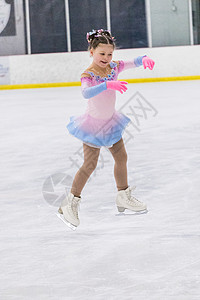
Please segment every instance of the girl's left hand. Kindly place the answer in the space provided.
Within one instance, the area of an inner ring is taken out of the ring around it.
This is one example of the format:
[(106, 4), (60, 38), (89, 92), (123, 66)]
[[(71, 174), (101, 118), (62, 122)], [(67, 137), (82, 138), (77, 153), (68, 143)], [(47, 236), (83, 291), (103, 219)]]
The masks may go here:
[(155, 64), (155, 63), (152, 59), (147, 56), (145, 56), (144, 58), (143, 56), (142, 62), (145, 70), (147, 67), (151, 70), (152, 70)]

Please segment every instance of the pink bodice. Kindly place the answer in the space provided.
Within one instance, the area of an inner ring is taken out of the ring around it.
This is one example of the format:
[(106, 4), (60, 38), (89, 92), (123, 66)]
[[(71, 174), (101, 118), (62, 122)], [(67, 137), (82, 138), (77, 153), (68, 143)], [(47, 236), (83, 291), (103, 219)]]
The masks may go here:
[[(108, 90), (105, 90), (99, 94), (89, 99), (88, 98), (88, 103), (86, 113), (93, 117), (93, 118), (100, 119), (106, 119), (104, 120), (111, 118), (115, 111), (116, 93), (116, 91), (110, 89), (106, 89)], [(126, 62), (122, 61), (119, 61), (118, 64), (114, 62), (110, 63), (111, 68), (111, 72), (109, 75), (108, 73), (106, 77), (101, 77), (96, 75), (92, 72), (86, 71), (83, 73), (87, 73), (91, 76), (87, 77), (82, 77), (81, 80), (81, 86), (82, 90), (89, 87), (95, 86), (104, 82), (108, 80), (111, 80), (116, 81), (119, 73), (124, 70), (135, 67), (134, 61), (130, 61)]]

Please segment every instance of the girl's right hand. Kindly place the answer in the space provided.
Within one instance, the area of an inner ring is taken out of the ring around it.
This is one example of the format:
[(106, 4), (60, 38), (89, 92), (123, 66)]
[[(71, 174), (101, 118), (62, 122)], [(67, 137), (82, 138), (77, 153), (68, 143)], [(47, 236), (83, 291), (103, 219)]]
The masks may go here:
[(129, 83), (128, 82), (122, 81), (108, 81), (106, 82), (107, 88), (108, 89), (116, 90), (118, 91), (122, 94), (127, 91), (127, 87), (125, 86)]

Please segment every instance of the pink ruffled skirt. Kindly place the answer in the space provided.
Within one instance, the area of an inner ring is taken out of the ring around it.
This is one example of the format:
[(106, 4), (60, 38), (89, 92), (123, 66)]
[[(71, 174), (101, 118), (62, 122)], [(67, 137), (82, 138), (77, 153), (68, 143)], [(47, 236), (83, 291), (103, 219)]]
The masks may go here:
[(67, 126), (68, 132), (83, 142), (92, 146), (100, 148), (102, 146), (110, 147), (121, 139), (125, 128), (131, 120), (127, 117), (121, 113), (115, 111), (113, 115), (110, 119), (98, 119), (94, 118), (87, 113), (83, 115), (79, 116), (74, 116), (70, 117), (70, 121)]

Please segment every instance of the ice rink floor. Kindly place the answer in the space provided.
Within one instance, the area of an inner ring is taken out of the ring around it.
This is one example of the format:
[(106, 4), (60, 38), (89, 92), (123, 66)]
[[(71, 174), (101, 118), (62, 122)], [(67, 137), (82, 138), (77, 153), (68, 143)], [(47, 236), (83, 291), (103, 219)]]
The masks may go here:
[(71, 230), (56, 216), (57, 208), (62, 198), (69, 190), (73, 177), (83, 161), (81, 142), (70, 135), (66, 128), (70, 116), (84, 113), (87, 101), (82, 98), (79, 87), (0, 91), (0, 158), (1, 162), (0, 253), (0, 300), (10, 299), (101, 300), (200, 300), (200, 81), (182, 81), (140, 84), (129, 84), (127, 94), (117, 96), (116, 108), (131, 118), (132, 122), (127, 128), (124, 134), (128, 156), (128, 166), (129, 184), (137, 186), (134, 195), (147, 204), (149, 213), (138, 215), (127, 211), (123, 214), (119, 214), (115, 206), (116, 188), (113, 173), (114, 160), (105, 148), (101, 148), (101, 156), (96, 170), (83, 190), (81, 206), (79, 214), (81, 224), (75, 232)]

